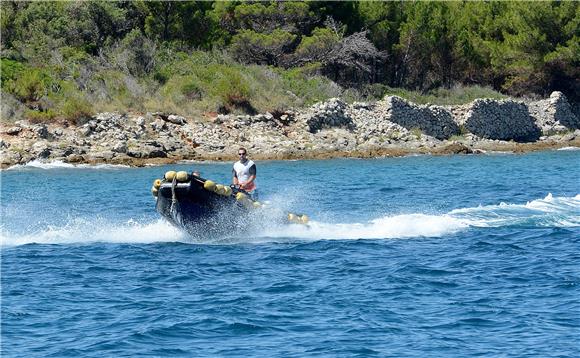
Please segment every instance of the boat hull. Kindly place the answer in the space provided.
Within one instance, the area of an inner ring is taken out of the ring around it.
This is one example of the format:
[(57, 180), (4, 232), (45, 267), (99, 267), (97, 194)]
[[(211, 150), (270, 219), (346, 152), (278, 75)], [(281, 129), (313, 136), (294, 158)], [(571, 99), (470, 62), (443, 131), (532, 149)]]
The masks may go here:
[(243, 225), (243, 218), (249, 214), (249, 210), (236, 200), (235, 196), (231, 195), (226, 196), (204, 189), (205, 180), (195, 177), (186, 183), (176, 183), (168, 182), (162, 183), (158, 190), (156, 208), (159, 213), (172, 224), (184, 230), (194, 236), (212, 234), (222, 234), (238, 231)]

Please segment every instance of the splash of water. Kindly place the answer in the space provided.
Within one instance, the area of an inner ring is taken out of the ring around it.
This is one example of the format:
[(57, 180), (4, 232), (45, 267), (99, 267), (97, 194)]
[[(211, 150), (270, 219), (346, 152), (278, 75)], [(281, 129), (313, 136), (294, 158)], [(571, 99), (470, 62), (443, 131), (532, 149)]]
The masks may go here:
[(0, 242), (2, 245), (11, 246), (33, 243), (52, 244), (60, 244), (94, 242), (131, 243), (143, 243), (183, 241), (186, 237), (184, 233), (171, 225), (165, 221), (160, 219), (154, 222), (142, 223), (132, 220), (116, 225), (112, 225), (101, 218), (94, 219), (76, 218), (62, 226), (49, 226), (34, 232), (19, 234), (7, 232), (4, 228), (0, 229)]
[(5, 170), (21, 170), (32, 169), (32, 168), (48, 170), (53, 169), (71, 169), (75, 168), (100, 169), (113, 169), (130, 168), (126, 165), (116, 164), (99, 164), (95, 165), (85, 164), (76, 164), (66, 163), (60, 160), (45, 162), (37, 159), (21, 165), (22, 164), (15, 165), (8, 168)]
[(131, 243), (180, 242), (221, 243), (284, 241), (293, 239), (310, 240), (386, 239), (422, 237), (441, 237), (471, 228), (519, 226), (526, 227), (580, 227), (580, 193), (574, 197), (554, 197), (550, 193), (544, 198), (531, 201), (525, 204), (513, 204), (505, 203), (452, 210), (451, 212), (439, 215), (428, 215), (420, 213), (380, 217), (363, 223), (334, 223), (313, 221), (306, 225), (273, 223), (273, 217), (280, 214), (281, 210), (270, 210), (266, 216), (256, 216), (251, 220), (252, 233), (237, 237), (206, 239), (203, 228), (193, 238), (163, 220), (149, 221), (145, 219), (112, 224), (104, 218), (72, 218), (63, 225), (38, 228), (33, 232), (12, 233), (0, 227), (0, 241), (2, 245), (19, 245), (33, 243), (58, 244), (96, 242)]

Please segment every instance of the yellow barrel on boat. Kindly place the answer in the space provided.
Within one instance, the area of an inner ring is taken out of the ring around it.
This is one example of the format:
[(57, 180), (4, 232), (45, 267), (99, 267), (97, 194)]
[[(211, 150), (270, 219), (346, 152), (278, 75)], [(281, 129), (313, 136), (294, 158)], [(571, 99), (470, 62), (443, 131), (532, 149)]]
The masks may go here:
[(236, 199), (237, 201), (241, 201), (247, 198), (247, 195), (241, 192), (238, 192), (236, 195)]
[(287, 218), (289, 222), (295, 222), (296, 220), (296, 215), (292, 213), (288, 213)]
[(232, 190), (231, 187), (227, 186), (224, 186), (224, 195), (226, 196), (230, 196), (232, 194)]
[(210, 180), (206, 180), (204, 183), (204, 189), (208, 190), (209, 191), (215, 191), (216, 184), (212, 181)]
[(174, 171), (167, 171), (164, 176), (165, 180), (171, 182), (175, 178), (176, 174), (176, 172)]
[(216, 184), (216, 185), (214, 189), (215, 193), (219, 195), (224, 195), (225, 193), (224, 186), (221, 184)]
[(300, 218), (301, 223), (306, 224), (309, 222), (309, 218), (308, 216), (304, 214), (304, 216), (303, 214)]
[(187, 182), (189, 179), (189, 174), (185, 171), (180, 171), (176, 173), (176, 178), (178, 182)]
[(153, 184), (153, 187), (157, 189), (161, 186), (162, 182), (162, 180), (160, 179), (156, 179)]

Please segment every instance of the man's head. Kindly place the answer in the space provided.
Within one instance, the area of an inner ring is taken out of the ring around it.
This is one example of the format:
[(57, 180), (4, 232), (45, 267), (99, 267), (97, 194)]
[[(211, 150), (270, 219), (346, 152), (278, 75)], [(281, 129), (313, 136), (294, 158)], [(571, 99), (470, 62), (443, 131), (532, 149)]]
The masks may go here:
[(238, 150), (238, 155), (240, 159), (240, 161), (245, 162), (247, 159), (247, 150), (245, 148), (241, 147)]

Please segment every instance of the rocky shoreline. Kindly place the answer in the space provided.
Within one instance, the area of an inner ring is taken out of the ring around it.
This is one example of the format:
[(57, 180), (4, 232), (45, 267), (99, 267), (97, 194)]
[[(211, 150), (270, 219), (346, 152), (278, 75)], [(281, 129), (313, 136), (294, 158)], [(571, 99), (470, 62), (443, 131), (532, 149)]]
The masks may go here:
[(239, 146), (247, 147), (252, 159), (317, 159), (341, 157), (367, 157), (400, 156), (414, 154), (469, 154), (490, 151), (523, 152), (573, 146), (580, 147), (580, 119), (562, 93), (554, 91), (548, 99), (527, 102), (508, 100), (479, 99), (465, 105), (453, 106), (418, 105), (395, 96), (388, 96), (374, 103), (354, 103), (350, 105), (336, 98), (316, 104), (304, 110), (251, 115), (218, 115), (199, 118), (188, 118), (166, 113), (100, 113), (75, 126), (67, 123), (36, 124), (21, 121), (10, 124), (2, 123), (0, 129), (0, 166), (4, 168), (37, 160), (84, 164), (121, 164), (135, 166), (170, 163), (186, 160), (233, 160)]

